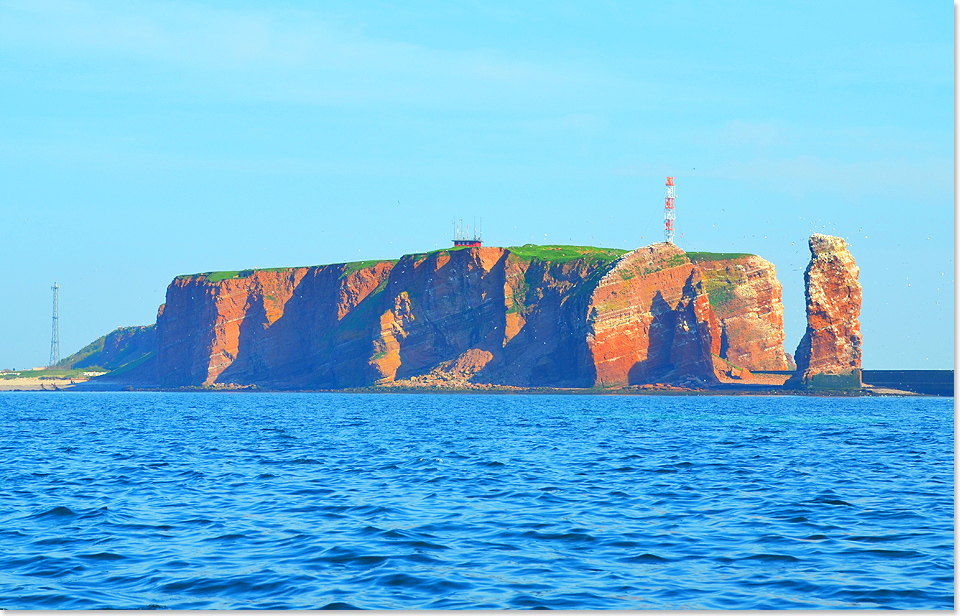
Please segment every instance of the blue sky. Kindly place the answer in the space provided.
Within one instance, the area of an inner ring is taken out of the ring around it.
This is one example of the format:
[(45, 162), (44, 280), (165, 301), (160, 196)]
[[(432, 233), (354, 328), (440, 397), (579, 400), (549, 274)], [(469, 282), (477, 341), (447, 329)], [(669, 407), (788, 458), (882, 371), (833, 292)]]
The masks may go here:
[(861, 269), (864, 369), (954, 367), (954, 104), (953, 7), (949, 3), (877, 2), (474, 3), (282, 2), (36, 2), (0, 2), (0, 269), (0, 368), (43, 366), (49, 356), (51, 283), (60, 283), (60, 337), (64, 356), (120, 325), (151, 324), (173, 276), (203, 271), (319, 264), (395, 256), (449, 245), (453, 216), (482, 217), (487, 244), (557, 243), (632, 248), (662, 240), (663, 176), (676, 175), (678, 245), (688, 250), (752, 252), (773, 261), (784, 288), (786, 347), (792, 354), (804, 330), (803, 277), (811, 231), (845, 236)]

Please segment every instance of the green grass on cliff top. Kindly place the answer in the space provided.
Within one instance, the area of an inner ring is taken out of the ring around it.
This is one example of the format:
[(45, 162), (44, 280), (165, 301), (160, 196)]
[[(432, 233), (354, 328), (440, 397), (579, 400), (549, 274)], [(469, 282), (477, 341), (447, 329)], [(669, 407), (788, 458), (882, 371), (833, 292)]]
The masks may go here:
[[(610, 262), (628, 251), (623, 249), (603, 248), (586, 246), (542, 245), (527, 244), (522, 246), (507, 247), (506, 249), (521, 259), (534, 259), (561, 263), (583, 258), (584, 259)], [(294, 267), (280, 267), (242, 270), (236, 271), (220, 271), (183, 275), (176, 278), (191, 278), (203, 276), (210, 282), (219, 282), (224, 280), (246, 278), (257, 272), (288, 271), (300, 268)], [(381, 262), (391, 262), (396, 263), (398, 259), (383, 259), (348, 262), (330, 265), (344, 265), (345, 269), (342, 275), (345, 276), (361, 269), (371, 267)], [(415, 253), (408, 256), (421, 257), (436, 253), (462, 250), (469, 247), (450, 247), (424, 253)], [(714, 254), (712, 253), (695, 253), (699, 254)]]
[[(519, 258), (563, 263), (579, 259), (593, 260), (608, 263), (629, 251), (624, 249), (592, 247), (587, 246), (549, 245), (526, 244), (521, 246), (513, 246), (504, 248)], [(288, 271), (300, 268), (294, 267), (250, 269), (245, 270), (208, 272), (178, 276), (178, 278), (189, 278), (203, 276), (210, 282), (218, 282), (231, 279), (245, 278), (259, 271)], [(694, 263), (708, 261), (731, 260), (755, 255), (744, 253), (686, 252), (687, 257)], [(334, 264), (346, 266), (342, 276), (346, 276), (361, 269), (371, 267), (381, 262), (390, 262), (397, 263), (398, 259), (386, 259), (382, 260), (368, 260)], [(422, 257), (436, 253), (467, 249), (467, 247), (450, 247), (423, 253), (415, 253), (407, 256)]]
[[(621, 255), (630, 251), (622, 249), (602, 248), (586, 246), (551, 245), (541, 245), (527, 244), (522, 246), (513, 246), (503, 248), (519, 258), (525, 260), (539, 260), (557, 263), (563, 263), (579, 259), (601, 261), (606, 263), (612, 261)], [(445, 248), (423, 253), (416, 253), (405, 255), (418, 259), (439, 253), (451, 252), (471, 248), (466, 246)]]
[(230, 279), (245, 278), (258, 271), (286, 271), (298, 268), (265, 268), (261, 269), (251, 269), (239, 271), (228, 271), (210, 272), (181, 276), (177, 278), (189, 278), (199, 276), (204, 276), (209, 282), (217, 282)]
[(703, 252), (686, 252), (687, 257), (694, 263), (708, 261), (730, 260), (753, 256), (755, 255), (748, 253), (725, 253)]
[[(180, 279), (187, 278), (191, 278), (203, 276), (210, 282), (219, 282), (224, 280), (245, 278), (250, 276), (257, 272), (279, 272), (290, 271), (307, 267), (327, 267), (325, 266), (303, 266), (298, 267), (259, 268), (236, 271), (220, 271), (191, 274), (176, 276)], [(361, 269), (372, 267), (381, 262), (391, 262), (396, 263), (396, 259), (391, 260), (386, 259), (382, 260), (370, 260), (331, 264), (332, 266), (341, 265), (346, 266), (341, 276), (344, 277)]]
[(522, 246), (516, 246), (505, 248), (518, 257), (524, 259), (534, 259), (561, 263), (581, 259), (609, 262), (630, 251), (622, 249), (592, 247), (588, 246), (542, 245), (527, 244)]
[(378, 264), (386, 261), (395, 263), (399, 260), (393, 259), (395, 260), (369, 260), (350, 262), (343, 264), (346, 267), (340, 277), (343, 278), (353, 273), (362, 269), (374, 267)]

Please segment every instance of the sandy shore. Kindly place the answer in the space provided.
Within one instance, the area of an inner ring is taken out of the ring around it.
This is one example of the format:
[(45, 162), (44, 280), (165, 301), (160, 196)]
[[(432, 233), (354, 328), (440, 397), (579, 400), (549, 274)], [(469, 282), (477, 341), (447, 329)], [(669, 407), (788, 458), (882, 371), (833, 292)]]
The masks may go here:
[(80, 383), (85, 382), (89, 379), (77, 378), (48, 378), (28, 377), (26, 378), (0, 379), (0, 391), (54, 391), (68, 389), (74, 385)]

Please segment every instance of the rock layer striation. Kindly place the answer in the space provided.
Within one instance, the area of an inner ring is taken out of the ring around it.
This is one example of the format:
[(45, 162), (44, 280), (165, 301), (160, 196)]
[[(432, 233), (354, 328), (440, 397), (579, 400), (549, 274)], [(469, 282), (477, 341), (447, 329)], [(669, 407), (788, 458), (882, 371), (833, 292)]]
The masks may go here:
[(735, 366), (751, 370), (784, 371), (790, 369), (784, 345), (782, 286), (777, 278), (775, 265), (756, 255), (690, 253), (691, 260), (702, 270), (706, 290), (716, 314), (718, 335), (714, 340), (714, 354)]
[(811, 260), (804, 273), (806, 304), (807, 328), (795, 354), (797, 370), (789, 384), (802, 387), (853, 389), (861, 387), (861, 348), (862, 338), (859, 319), (862, 297), (862, 288), (858, 280), (859, 270), (844, 240), (834, 236), (815, 234), (809, 238)]
[(157, 318), (155, 360), (141, 375), (143, 383), (168, 388), (230, 384), (282, 389), (333, 389), (376, 385), (487, 384), (528, 387), (611, 387), (663, 382), (699, 387), (717, 383), (715, 360), (722, 357), (742, 371), (785, 368), (780, 287), (772, 265), (756, 256), (685, 253), (673, 244), (661, 243), (629, 251), (564, 246), (474, 247), (407, 255), (398, 260), (180, 276), (171, 283)]
[(587, 309), (589, 330), (586, 339), (598, 385), (607, 387), (675, 380), (689, 376), (705, 383), (716, 383), (711, 357), (715, 325), (715, 317), (702, 283), (702, 273), (690, 261), (684, 252), (672, 244), (662, 243), (632, 251), (618, 259), (600, 280), (590, 295)]

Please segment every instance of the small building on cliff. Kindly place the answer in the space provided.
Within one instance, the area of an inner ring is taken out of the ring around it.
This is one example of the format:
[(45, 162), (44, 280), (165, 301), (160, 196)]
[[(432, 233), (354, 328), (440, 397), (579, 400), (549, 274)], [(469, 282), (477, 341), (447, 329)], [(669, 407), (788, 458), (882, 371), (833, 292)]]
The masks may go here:
[(482, 243), (482, 232), (475, 226), (472, 238), (469, 233), (469, 227), (464, 225), (462, 219), (457, 219), (454, 223), (454, 237), (453, 239), (454, 247), (481, 247)]

